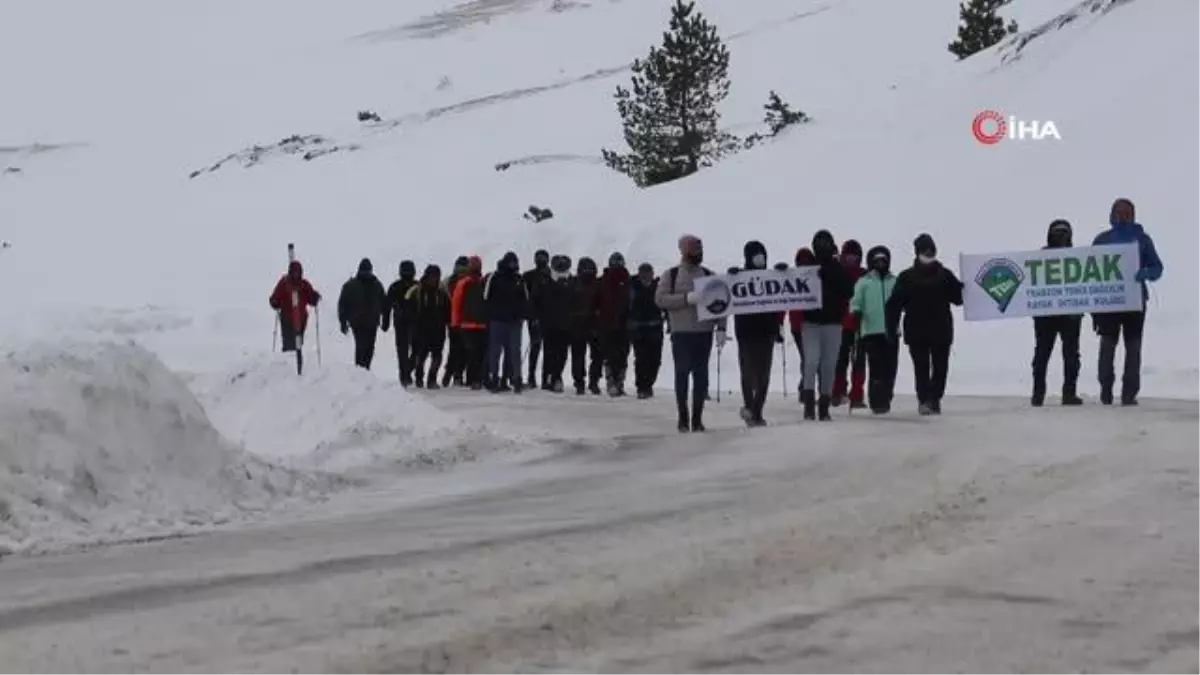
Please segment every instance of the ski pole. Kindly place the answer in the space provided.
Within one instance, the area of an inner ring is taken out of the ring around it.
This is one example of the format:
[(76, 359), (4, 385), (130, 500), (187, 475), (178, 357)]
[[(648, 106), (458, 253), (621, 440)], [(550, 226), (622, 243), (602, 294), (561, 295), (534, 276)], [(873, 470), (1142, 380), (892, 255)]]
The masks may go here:
[(321, 338), (320, 321), (319, 316), (320, 318), (319, 306), (314, 306), (316, 336), (316, 347), (318, 366), (321, 366), (322, 361), (321, 350)]

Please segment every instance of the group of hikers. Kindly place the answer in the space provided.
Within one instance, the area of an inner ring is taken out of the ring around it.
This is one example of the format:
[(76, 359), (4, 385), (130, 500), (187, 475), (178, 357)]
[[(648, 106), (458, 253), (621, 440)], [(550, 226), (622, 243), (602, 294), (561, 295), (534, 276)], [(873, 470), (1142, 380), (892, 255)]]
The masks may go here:
[[(530, 387), (563, 393), (567, 358), (576, 395), (600, 395), (602, 376), (609, 396), (623, 397), (632, 350), (636, 393), (640, 399), (653, 396), (666, 336), (670, 333), (679, 431), (702, 431), (712, 349), (727, 345), (727, 319), (700, 320), (696, 280), (714, 273), (704, 266), (703, 243), (687, 234), (678, 240), (680, 262), (660, 276), (645, 262), (631, 276), (621, 253), (613, 253), (602, 272), (592, 258), (581, 257), (573, 269), (570, 257), (537, 250), (533, 268), (522, 273), (517, 254), (508, 251), (486, 275), (479, 256), (459, 256), (447, 280), (437, 265), (427, 265), (419, 279), (412, 260), (399, 264), (399, 279), (385, 289), (366, 258), (340, 291), (337, 314), (342, 334), (355, 336), (355, 365), (370, 369), (379, 330), (394, 332), (401, 385), (435, 389), (451, 385), (517, 394)], [(935, 240), (927, 233), (914, 238), (912, 265), (895, 274), (890, 249), (879, 244), (866, 251), (852, 238), (839, 247), (830, 231), (821, 229), (794, 257), (795, 266), (817, 267), (822, 299), (820, 309), (733, 315), (743, 401), (740, 415), (748, 427), (763, 426), (774, 352), (790, 329), (800, 358), (799, 398), (805, 420), (831, 420), (830, 407), (868, 408), (877, 415), (890, 412), (902, 337), (912, 361), (919, 414), (940, 415), (954, 334), (952, 307), (964, 304), (964, 283), (938, 260)], [(1144, 310), (1092, 314), (1093, 329), (1100, 337), (1098, 372), (1102, 404), (1114, 403), (1115, 349), (1123, 337), (1126, 349), (1120, 400), (1123, 405), (1137, 405)], [(1062, 405), (1078, 405), (1082, 313), (1034, 317), (1033, 406), (1045, 404), (1047, 368), (1056, 340), (1061, 339), (1063, 364)], [(296, 351), (299, 370), (308, 308), (322, 299), (305, 278), (299, 261), (293, 261), (269, 300), (279, 314), (284, 351)], [(1132, 201), (1121, 198), (1112, 203), (1109, 229), (1097, 236), (1092, 245), (1137, 243), (1141, 260), (1136, 278), (1148, 298), (1147, 282), (1159, 280), (1164, 269), (1150, 236), (1136, 220)], [(727, 275), (768, 269), (768, 252), (760, 241), (745, 243), (743, 266), (727, 268)], [(1071, 223), (1057, 218), (1048, 227), (1046, 248), (1073, 247)], [(529, 337), (528, 363), (523, 364), (522, 345), (525, 330)]]

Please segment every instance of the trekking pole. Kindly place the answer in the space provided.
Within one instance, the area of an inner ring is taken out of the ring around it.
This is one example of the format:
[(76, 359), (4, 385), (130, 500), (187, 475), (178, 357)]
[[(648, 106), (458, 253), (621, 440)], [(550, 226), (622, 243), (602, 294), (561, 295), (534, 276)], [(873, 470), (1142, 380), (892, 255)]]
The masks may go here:
[(314, 306), (316, 336), (316, 349), (318, 366), (321, 366), (322, 360), (321, 344), (320, 315), (319, 306)]
[(721, 396), (721, 359), (723, 347), (719, 347), (717, 351), (716, 378), (716, 402), (720, 404)]
[(786, 341), (780, 343), (782, 362), (782, 393), (785, 399), (788, 398), (787, 375), (787, 361), (786, 357), (787, 351)]
[[(856, 333), (854, 341), (852, 344), (849, 357), (849, 364), (848, 368), (850, 376), (851, 383), (853, 383), (853, 377), (854, 369), (861, 343), (861, 324)], [(854, 406), (853, 401), (849, 401), (848, 408), (848, 416), (852, 416)]]
[(276, 309), (273, 324), (272, 353), (276, 351), (279, 329), (281, 319), (279, 311)]

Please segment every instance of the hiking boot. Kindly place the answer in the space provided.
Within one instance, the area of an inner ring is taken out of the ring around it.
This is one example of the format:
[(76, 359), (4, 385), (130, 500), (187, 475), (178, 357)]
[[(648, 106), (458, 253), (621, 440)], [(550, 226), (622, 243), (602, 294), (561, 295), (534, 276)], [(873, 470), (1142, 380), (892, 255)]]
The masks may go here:
[(1112, 384), (1108, 385), (1102, 385), (1100, 396), (1100, 400), (1103, 405), (1113, 405), (1113, 395)]
[(756, 427), (764, 427), (768, 425), (766, 421), (761, 415), (757, 415), (751, 419), (751, 426)]
[(832, 419), (830, 412), (831, 397), (825, 396), (820, 396), (817, 403), (818, 409), (818, 419), (821, 421), (831, 421)]
[(849, 406), (851, 410), (855, 410), (866, 409), (867, 407), (866, 403), (861, 400), (854, 400), (852, 399)]
[(923, 416), (933, 415), (933, 411), (932, 407), (929, 403), (921, 402), (918, 407), (918, 413)]
[(871, 412), (876, 415), (881, 415), (890, 413), (890, 405), (877, 405), (871, 408)]
[(637, 399), (642, 400), (647, 399), (652, 397), (650, 391), (643, 389), (637, 391)]
[(1137, 406), (1138, 404), (1137, 398), (1131, 395), (1122, 394), (1121, 399), (1121, 406)]
[(551, 390), (555, 393), (563, 393), (564, 389), (564, 383), (560, 380), (555, 380), (551, 386)]
[(520, 380), (516, 380), (513, 385), (512, 390), (514, 394), (522, 394), (526, 387)]
[(575, 384), (575, 392), (577, 396), (581, 396), (585, 395), (586, 391), (584, 385), (580, 384)]
[(1061, 404), (1064, 406), (1079, 406), (1084, 404), (1083, 400), (1077, 395), (1075, 386), (1071, 384), (1068, 384), (1063, 387)]
[(597, 382), (593, 382), (589, 384), (588, 390), (591, 394), (596, 395), (602, 395), (602, 392)]
[(691, 431), (691, 427), (688, 414), (685, 409), (681, 409), (678, 414), (678, 431), (681, 433), (687, 433)]
[(834, 407), (838, 407), (842, 406), (845, 402), (845, 398), (843, 394), (834, 394), (830, 400), (830, 404)]
[(930, 406), (932, 414), (937, 415), (941, 415), (942, 411), (940, 403), (940, 400), (930, 401)]
[(803, 419), (808, 420), (816, 420), (816, 413), (815, 392), (812, 390), (802, 390), (800, 398), (803, 405)]
[(480, 391), (484, 388), (481, 382), (475, 382), (471, 384), (470, 383), (469, 387), (471, 391)]
[(697, 433), (705, 432), (706, 428), (700, 419), (693, 419), (691, 423), (691, 431)]
[(742, 420), (748, 427), (753, 426), (754, 417), (752, 413), (748, 408), (742, 407), (739, 411), (739, 415)]

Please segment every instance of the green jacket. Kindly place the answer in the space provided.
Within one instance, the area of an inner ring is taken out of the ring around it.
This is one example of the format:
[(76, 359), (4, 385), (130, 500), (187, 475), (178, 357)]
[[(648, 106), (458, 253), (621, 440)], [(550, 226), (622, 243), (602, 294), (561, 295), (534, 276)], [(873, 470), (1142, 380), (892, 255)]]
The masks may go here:
[(857, 281), (850, 305), (851, 312), (860, 315), (860, 336), (886, 334), (886, 324), (885, 307), (887, 299), (891, 296), (896, 282), (896, 276), (889, 273), (886, 277), (881, 279), (877, 271), (871, 270)]

